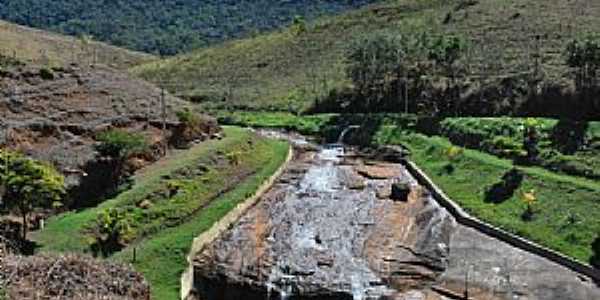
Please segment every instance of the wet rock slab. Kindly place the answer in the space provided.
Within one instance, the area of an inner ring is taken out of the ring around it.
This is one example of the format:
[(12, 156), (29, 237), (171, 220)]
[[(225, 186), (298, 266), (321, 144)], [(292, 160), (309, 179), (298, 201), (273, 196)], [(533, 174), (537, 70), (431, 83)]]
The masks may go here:
[[(340, 165), (342, 149), (323, 149), (315, 155), (305, 155), (294, 163), (282, 177), (282, 181), (264, 197), (263, 201), (245, 215), (238, 224), (197, 257), (195, 270), (196, 286), (203, 299), (249, 299), (284, 298), (294, 295), (309, 299), (349, 299), (391, 297), (399, 293), (426, 286), (437, 278), (446, 267), (447, 247), (454, 222), (430, 200), (422, 201), (418, 188), (409, 197), (409, 201), (401, 203), (375, 197), (378, 184), (388, 185), (402, 177), (405, 171), (397, 164), (366, 166)], [(360, 175), (360, 168), (368, 169), (369, 174)]]
[[(467, 289), (471, 299), (600, 299), (599, 289), (570, 271), (546, 260), (512, 247), (469, 228), (460, 225), (423, 190), (400, 164), (386, 163), (364, 164), (357, 158), (344, 157), (343, 149), (334, 147), (317, 150), (305, 150), (300, 153), (276, 185), (239, 222), (196, 257), (194, 269), (195, 295), (200, 299), (220, 300), (243, 299), (463, 299)], [(399, 182), (405, 183), (411, 188), (406, 201), (394, 201), (390, 198), (392, 185)], [(513, 275), (507, 282), (507, 265)], [(535, 275), (538, 268), (541, 276)]]

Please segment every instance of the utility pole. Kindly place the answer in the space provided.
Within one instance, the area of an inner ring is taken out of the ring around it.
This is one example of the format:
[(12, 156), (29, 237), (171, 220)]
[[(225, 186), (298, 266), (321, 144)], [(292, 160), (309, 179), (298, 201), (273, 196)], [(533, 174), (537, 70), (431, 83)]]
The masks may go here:
[(165, 91), (164, 86), (161, 86), (161, 92), (160, 103), (161, 107), (162, 123), (162, 129), (163, 145), (163, 149), (165, 156), (167, 153), (167, 147), (168, 147), (166, 131), (166, 123), (167, 113), (166, 115)]

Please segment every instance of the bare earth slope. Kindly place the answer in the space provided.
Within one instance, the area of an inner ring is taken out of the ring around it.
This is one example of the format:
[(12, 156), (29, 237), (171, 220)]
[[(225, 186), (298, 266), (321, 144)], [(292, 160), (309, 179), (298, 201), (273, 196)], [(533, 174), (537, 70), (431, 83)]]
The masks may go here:
[[(0, 74), (0, 145), (15, 149), (41, 160), (52, 162), (67, 176), (67, 183), (70, 187), (79, 185), (81, 180), (95, 181), (95, 186), (109, 177), (111, 166), (106, 166), (106, 172), (95, 162), (96, 154), (94, 147), (96, 134), (110, 128), (119, 128), (144, 134), (153, 151), (145, 160), (152, 161), (162, 154), (162, 145), (173, 142), (172, 133), (179, 125), (174, 113), (185, 106), (185, 102), (167, 94), (165, 99), (168, 135), (162, 136), (162, 114), (160, 101), (161, 91), (153, 85), (111, 68), (98, 66), (89, 68), (70, 67), (50, 69), (28, 66), (15, 68)], [(198, 139), (207, 138), (217, 130), (216, 123), (209, 118), (205, 118), (204, 136)], [(101, 190), (101, 185), (95, 188)]]

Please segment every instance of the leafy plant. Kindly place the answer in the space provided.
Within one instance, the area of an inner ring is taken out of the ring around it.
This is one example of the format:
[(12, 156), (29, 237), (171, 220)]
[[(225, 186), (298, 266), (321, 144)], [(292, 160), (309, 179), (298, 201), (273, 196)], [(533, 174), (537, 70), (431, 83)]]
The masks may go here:
[(460, 147), (455, 146), (451, 146), (446, 149), (445, 154), (448, 160), (453, 161), (459, 158), (464, 153), (464, 149)]
[(97, 135), (96, 140), (100, 143), (96, 145), (96, 149), (101, 155), (108, 156), (115, 158), (124, 159), (132, 155), (146, 153), (149, 149), (149, 145), (144, 136), (136, 133), (132, 133), (119, 129), (111, 129)]
[(305, 18), (299, 15), (295, 15), (293, 19), (291, 28), (294, 35), (300, 35), (306, 32), (307, 29), (306, 24)]
[(65, 192), (64, 187), (64, 177), (52, 166), (36, 160), (31, 159), (17, 153), (4, 150), (0, 150), (0, 164), (2, 167), (2, 172), (0, 172), (0, 181), (4, 187), (3, 203), (7, 208), (16, 210), (22, 216), (22, 238), (26, 240), (28, 229), (28, 215), (36, 208), (47, 208), (58, 205), (56, 204), (61, 201)]
[(187, 125), (187, 126), (194, 127), (201, 123), (201, 120), (199, 116), (188, 108), (184, 109), (176, 112), (176, 115), (179, 121)]
[(93, 242), (91, 247), (96, 256), (99, 253), (106, 257), (113, 253), (122, 249), (129, 240), (131, 236), (134, 236), (134, 231), (130, 225), (127, 214), (120, 210), (115, 208), (111, 208), (101, 212), (98, 216), (94, 230)]
[(522, 216), (524, 220), (529, 221), (533, 218), (535, 212), (534, 207), (537, 205), (538, 199), (537, 199), (535, 190), (531, 189), (530, 191), (526, 192), (523, 193), (521, 198), (522, 202), (526, 205), (526, 209)]
[(55, 77), (55, 75), (53, 71), (47, 68), (41, 68), (39, 72), (41, 78), (45, 80), (53, 80)]

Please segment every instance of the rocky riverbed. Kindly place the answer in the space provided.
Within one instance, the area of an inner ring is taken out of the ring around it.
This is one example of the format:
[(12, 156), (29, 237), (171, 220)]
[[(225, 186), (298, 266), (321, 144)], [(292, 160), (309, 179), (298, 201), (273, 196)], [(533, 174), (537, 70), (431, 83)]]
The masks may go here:
[[(472, 229), (460, 226), (400, 164), (370, 161), (339, 146), (313, 147), (297, 142), (300, 146), (294, 161), (272, 189), (237, 224), (198, 255), (194, 264), (194, 281), (195, 297), (205, 300), (266, 299), (464, 299), (466, 293), (470, 299), (600, 299), (600, 289), (585, 278), (547, 260), (515, 248)], [(409, 188), (408, 196), (394, 192), (394, 187)]]

